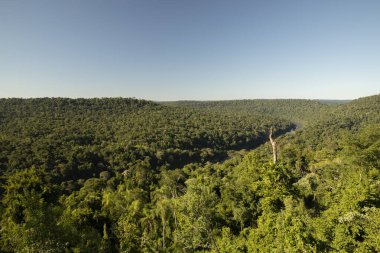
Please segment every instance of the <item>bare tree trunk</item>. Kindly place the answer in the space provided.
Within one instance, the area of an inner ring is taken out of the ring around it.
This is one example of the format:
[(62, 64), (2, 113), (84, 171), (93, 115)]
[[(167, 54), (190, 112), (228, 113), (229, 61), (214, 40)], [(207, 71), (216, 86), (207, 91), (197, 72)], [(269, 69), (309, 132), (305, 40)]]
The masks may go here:
[(276, 142), (273, 137), (273, 127), (271, 127), (269, 135), (269, 138), (272, 146), (273, 154), (273, 162), (276, 163), (277, 161), (277, 146)]

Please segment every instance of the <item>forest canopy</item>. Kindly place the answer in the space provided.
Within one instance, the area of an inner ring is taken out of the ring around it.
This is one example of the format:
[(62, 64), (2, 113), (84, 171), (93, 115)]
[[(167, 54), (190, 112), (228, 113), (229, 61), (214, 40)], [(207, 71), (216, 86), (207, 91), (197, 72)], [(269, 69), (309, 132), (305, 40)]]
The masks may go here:
[[(0, 252), (380, 252), (380, 94), (343, 103), (329, 103), (312, 100), (259, 100), (154, 102), (130, 98), (73, 99), (61, 98), (19, 99), (0, 99), (0, 228)], [(270, 129), (273, 129), (279, 155), (276, 164), (272, 159), (272, 151), (268, 138)]]

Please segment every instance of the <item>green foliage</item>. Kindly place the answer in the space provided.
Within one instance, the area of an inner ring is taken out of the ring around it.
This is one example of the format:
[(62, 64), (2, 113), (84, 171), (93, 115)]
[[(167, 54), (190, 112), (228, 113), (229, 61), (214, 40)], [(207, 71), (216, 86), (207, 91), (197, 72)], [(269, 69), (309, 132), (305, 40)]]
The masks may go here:
[(199, 178), (200, 177), (190, 179), (186, 182), (187, 186), (187, 193), (175, 200), (175, 208), (177, 213), (176, 217), (178, 224), (178, 226), (174, 233), (177, 246), (183, 249), (183, 250), (192, 252), (193, 250), (207, 249), (211, 248), (213, 241), (213, 229), (217, 224), (217, 216), (215, 212), (215, 207), (218, 201), (218, 198), (210, 185), (209, 178), (205, 177)]
[(316, 100), (290, 99), (256, 99), (254, 100), (239, 100), (217, 101), (188, 101), (168, 102), (162, 103), (168, 105), (195, 108), (200, 108), (211, 111), (233, 111), (239, 113), (243, 112), (255, 114), (256, 113), (260, 113), (264, 115), (271, 115), (280, 118), (284, 118), (296, 122), (300, 125), (303, 125), (316, 119), (316, 116), (322, 112), (329, 109), (329, 106)]
[(45, 180), (43, 172), (33, 167), (16, 173), (8, 177), (4, 187), (5, 193), (2, 199), (2, 203), (5, 207), (1, 217), (1, 228), (0, 247), (3, 251), (32, 252), (37, 252), (41, 251), (50, 252), (58, 248), (62, 249), (65, 248), (65, 236), (63, 227), (57, 224), (57, 220), (62, 212), (62, 208), (54, 203), (51, 195), (53, 191)]
[[(380, 95), (342, 103), (323, 104), (317, 101), (301, 100), (262, 100), (155, 103), (143, 100), (118, 98), (114, 99), (0, 99), (0, 252), (259, 252), (380, 252)], [(280, 161), (273, 165), (270, 145), (266, 143), (269, 128), (274, 126)]]

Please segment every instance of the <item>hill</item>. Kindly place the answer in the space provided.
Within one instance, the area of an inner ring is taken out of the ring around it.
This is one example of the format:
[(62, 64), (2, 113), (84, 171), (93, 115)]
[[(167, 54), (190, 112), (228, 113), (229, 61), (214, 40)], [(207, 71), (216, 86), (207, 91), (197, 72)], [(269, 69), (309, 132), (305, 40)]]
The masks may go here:
[[(380, 204), (380, 94), (343, 103), (328, 105), (308, 100), (252, 100), (201, 102), (194, 101), (159, 103), (133, 99), (7, 99), (0, 99), (0, 169), (2, 176), (0, 215), (0, 249), (4, 252), (275, 252), (379, 252)], [(279, 152), (279, 161), (274, 164), (268, 139), (268, 131), (272, 126), (276, 129), (275, 136)], [(297, 124), (303, 124), (302, 128), (290, 132)], [(231, 153), (241, 153), (226, 160)]]
[(253, 100), (238, 100), (216, 101), (188, 101), (166, 102), (162, 103), (166, 105), (171, 105), (184, 107), (197, 108), (214, 111), (230, 111), (251, 113), (250, 112), (258, 113), (288, 120), (300, 125), (303, 125), (314, 120), (320, 113), (326, 110), (329, 110), (330, 106), (319, 101), (315, 100), (291, 99), (257, 99)]
[(230, 111), (206, 111), (195, 108), (169, 107), (143, 100), (116, 98), (86, 99), (43, 98), (41, 99), (0, 99), (0, 162), (1, 174), (29, 168), (33, 166), (45, 168), (56, 181), (69, 182), (71, 188), (80, 180), (96, 176), (103, 171), (125, 171), (132, 167), (139, 166), (151, 172), (159, 171), (160, 168), (180, 168), (189, 163), (201, 163), (226, 159), (229, 151), (254, 148), (266, 141), (268, 129), (272, 126), (276, 126), (279, 134), (295, 127), (291, 122), (256, 113), (237, 113)]

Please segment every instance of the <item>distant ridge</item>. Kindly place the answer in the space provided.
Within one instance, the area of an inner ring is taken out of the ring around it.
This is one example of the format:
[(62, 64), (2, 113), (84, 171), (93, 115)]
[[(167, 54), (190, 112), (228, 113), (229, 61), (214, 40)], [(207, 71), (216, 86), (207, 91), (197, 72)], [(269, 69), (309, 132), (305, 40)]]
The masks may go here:
[(316, 100), (323, 104), (329, 105), (333, 105), (344, 104), (349, 103), (353, 100), (338, 100), (322, 99), (318, 99), (320, 100)]

